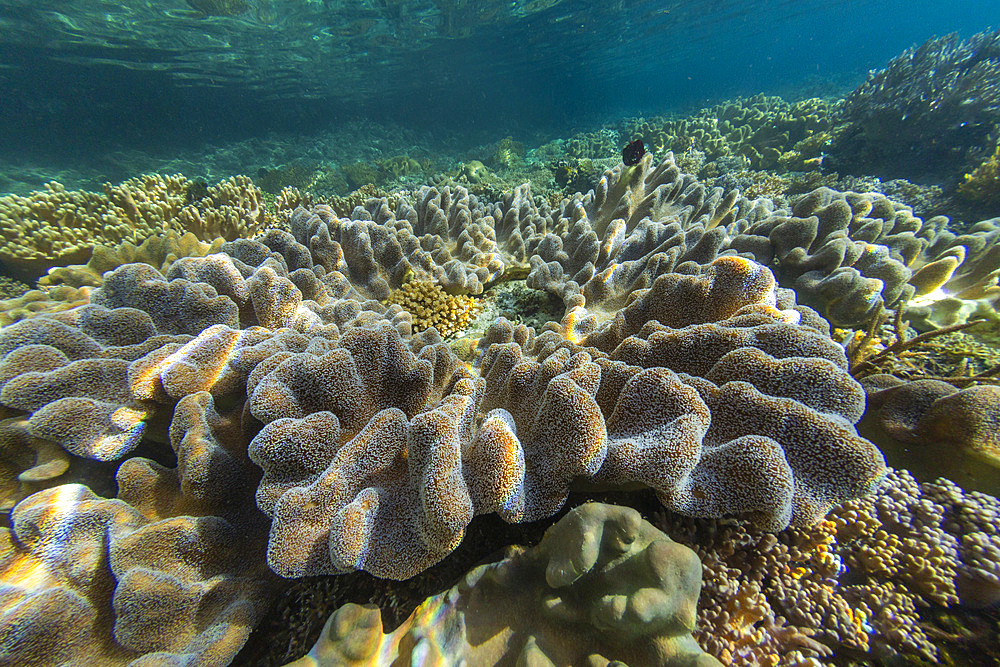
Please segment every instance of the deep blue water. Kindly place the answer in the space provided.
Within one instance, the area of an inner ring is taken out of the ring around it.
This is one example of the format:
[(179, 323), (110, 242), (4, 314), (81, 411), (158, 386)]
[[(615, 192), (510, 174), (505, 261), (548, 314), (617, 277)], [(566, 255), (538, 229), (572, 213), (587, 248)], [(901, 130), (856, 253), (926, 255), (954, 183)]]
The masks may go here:
[(4, 0), (0, 5), (0, 156), (22, 151), (66, 156), (127, 147), (151, 149), (244, 137), (277, 129), (306, 132), (344, 118), (364, 116), (465, 135), (495, 135), (515, 129), (561, 132), (616, 116), (696, 108), (721, 99), (761, 92), (798, 96), (851, 90), (870, 68), (878, 68), (908, 46), (957, 30), (964, 38), (1000, 20), (995, 1), (817, 0), (595, 2), (591, 0), (537, 0), (533, 2), (334, 2), (330, 0), (252, 0), (250, 10), (236, 16), (201, 17), (183, 0), (151, 0), (127, 3), (89, 0)]

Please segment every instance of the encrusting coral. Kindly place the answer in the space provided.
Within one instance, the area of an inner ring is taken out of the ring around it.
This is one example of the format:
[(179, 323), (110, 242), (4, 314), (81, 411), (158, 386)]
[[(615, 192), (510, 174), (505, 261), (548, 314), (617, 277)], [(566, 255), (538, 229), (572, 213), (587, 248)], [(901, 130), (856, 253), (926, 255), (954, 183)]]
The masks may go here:
[(691, 637), (702, 567), (692, 551), (673, 542), (629, 508), (592, 503), (578, 507), (550, 527), (540, 543), (531, 549), (514, 551), (504, 560), (473, 569), (453, 588), (424, 602), (400, 627), (385, 635), (377, 606), (346, 605), (332, 614), (312, 652), (288, 667), (315, 667), (339, 665), (377, 666), (422, 661), (492, 665), (508, 664), (545, 665), (579, 664), (656, 665), (683, 667), (708, 667), (722, 664), (702, 651)]

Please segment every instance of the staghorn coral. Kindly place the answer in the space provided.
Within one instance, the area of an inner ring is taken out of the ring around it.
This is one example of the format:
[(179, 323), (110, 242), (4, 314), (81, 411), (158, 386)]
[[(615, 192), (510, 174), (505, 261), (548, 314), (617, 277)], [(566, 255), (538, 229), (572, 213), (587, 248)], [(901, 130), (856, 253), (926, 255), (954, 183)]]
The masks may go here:
[(157, 233), (171, 230), (194, 233), (201, 239), (210, 240), (220, 236), (230, 239), (251, 235), (266, 224), (260, 192), (247, 177), (233, 177), (214, 186), (201, 187), (181, 176), (144, 175), (114, 186), (105, 183), (103, 194), (80, 191), (67, 191), (59, 183), (53, 182), (26, 197), (11, 195), (0, 198), (0, 218), (3, 222), (3, 241), (0, 247), (0, 265), (19, 275), (37, 277), (53, 266), (87, 262), (94, 243), (112, 245), (124, 240), (139, 241)]
[(695, 618), (695, 602), (702, 579), (699, 564), (692, 551), (673, 543), (630, 508), (591, 503), (576, 508), (547, 530), (540, 544), (528, 550), (515, 550), (502, 561), (477, 567), (452, 589), (427, 600), (398, 628), (385, 635), (377, 607), (349, 604), (332, 614), (315, 646), (307, 656), (290, 664), (296, 667), (318, 667), (322, 665), (386, 665), (418, 659), (483, 664), (602, 664), (612, 660), (617, 664), (707, 667), (721, 664), (701, 650), (689, 635)]
[(995, 129), (1000, 121), (1000, 95), (994, 82), (1000, 77), (1000, 31), (983, 31), (963, 41), (955, 33), (932, 39), (893, 58), (883, 70), (870, 73), (866, 81), (845, 98), (842, 114), (846, 126), (838, 132), (830, 151), (835, 159), (829, 164), (839, 170), (916, 180), (943, 181), (973, 169), (984, 157), (980, 152), (984, 146), (993, 147)]
[[(847, 502), (833, 509), (825, 520), (809, 528), (793, 527), (779, 534), (764, 533), (743, 521), (702, 521), (661, 514), (654, 523), (669, 536), (699, 552), (705, 571), (695, 637), (707, 651), (733, 666), (827, 664), (819, 659), (833, 654), (882, 663), (904, 659), (932, 662), (942, 661), (938, 646), (948, 646), (933, 629), (927, 610), (955, 609), (957, 605), (980, 606), (997, 602), (999, 552), (993, 542), (999, 516), (996, 498), (974, 492), (966, 493), (948, 481), (918, 484), (906, 471), (891, 470), (877, 493)], [(984, 644), (978, 658), (983, 661), (993, 650)]]
[(49, 664), (53, 661), (108, 665), (223, 664), (231, 660), (269, 604), (275, 581), (263, 566), (262, 547), (267, 525), (251, 503), (239, 502), (240, 488), (245, 495), (258, 474), (245, 458), (245, 438), (240, 435), (239, 413), (219, 414), (208, 393), (187, 396), (177, 406), (169, 434), (179, 464), (175, 470), (142, 458), (131, 458), (118, 470), (118, 499), (96, 497), (87, 487), (71, 484), (36, 493), (17, 505), (11, 515), (11, 529), (3, 529), (0, 559), (0, 598), (3, 604), (0, 632), (3, 660), (25, 665)]

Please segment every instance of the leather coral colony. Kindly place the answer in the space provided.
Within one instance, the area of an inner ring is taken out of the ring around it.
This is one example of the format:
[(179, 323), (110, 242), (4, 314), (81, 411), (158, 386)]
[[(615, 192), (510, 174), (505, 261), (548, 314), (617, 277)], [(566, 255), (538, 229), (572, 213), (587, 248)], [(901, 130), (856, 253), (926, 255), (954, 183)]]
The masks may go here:
[[(873, 491), (886, 472), (881, 453), (853, 429), (864, 408), (864, 392), (847, 372), (844, 351), (829, 338), (827, 323), (778, 286), (769, 268), (722, 249), (737, 197), (705, 188), (667, 161), (654, 169), (648, 154), (636, 165), (607, 172), (594, 193), (550, 208), (521, 187), (496, 204), (484, 204), (463, 189), (423, 189), (391, 211), (386, 200), (372, 200), (343, 219), (323, 207), (295, 212), (289, 232), (276, 230), (226, 243), (218, 253), (177, 259), (162, 272), (147, 264), (125, 264), (108, 273), (84, 308), (26, 319), (0, 331), (0, 400), (6, 413), (26, 421), (31, 435), (59, 443), (73, 458), (117, 469), (117, 499), (103, 500), (81, 487), (57, 487), (18, 506), (9, 540), (4, 595), (16, 595), (26, 620), (11, 650), (30, 653), (46, 643), (28, 630), (95, 618), (93, 629), (122, 659), (157, 653), (236, 652), (268, 600), (273, 582), (263, 563), (283, 578), (364, 570), (382, 578), (405, 579), (421, 572), (455, 549), (474, 515), (494, 512), (509, 522), (540, 520), (559, 512), (576, 480), (652, 487), (668, 508), (694, 517), (743, 515), (769, 530), (815, 523), (835, 504)], [(413, 276), (470, 295), (515, 269), (565, 302), (565, 317), (538, 333), (500, 319), (483, 335), (475, 364), (460, 362), (433, 327), (415, 333), (411, 314), (383, 300)], [(146, 589), (173, 591), (164, 601), (211, 595), (215, 617), (186, 618), (161, 607), (190, 642), (181, 646), (176, 633), (137, 632), (123, 620), (141, 608)], [(85, 561), (111, 598), (62, 580), (64, 563), (52, 561), (53, 530), (73, 539), (83, 554), (96, 549), (96, 524), (111, 532), (113, 561)], [(194, 568), (171, 580), (141, 557), (141, 544), (156, 542), (156, 558), (179, 557)], [(81, 597), (79, 617), (34, 600), (56, 586)], [(176, 469), (132, 453), (168, 441), (176, 453)], [(58, 574), (15, 582), (10, 573), (43, 566)], [(238, 560), (215, 553), (222, 543), (243, 544)], [(143, 543), (132, 535), (153, 530), (163, 538)], [(99, 520), (75, 522), (69, 509)]]

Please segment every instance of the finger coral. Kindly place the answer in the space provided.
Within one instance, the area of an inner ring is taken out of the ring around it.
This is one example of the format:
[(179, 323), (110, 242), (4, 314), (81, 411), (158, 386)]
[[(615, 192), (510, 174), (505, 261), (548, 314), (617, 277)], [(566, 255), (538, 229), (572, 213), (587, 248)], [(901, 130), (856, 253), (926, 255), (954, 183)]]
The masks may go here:
[(172, 176), (145, 175), (114, 186), (105, 183), (103, 194), (80, 191), (68, 191), (57, 182), (47, 184), (45, 189), (26, 196), (10, 195), (0, 198), (0, 218), (3, 222), (3, 237), (0, 243), (0, 264), (8, 271), (35, 278), (54, 266), (88, 262), (94, 242), (112, 245), (124, 240), (139, 242), (157, 233), (172, 230), (180, 233), (191, 232), (201, 239), (210, 241), (220, 236), (230, 239), (251, 235), (266, 224), (260, 191), (245, 177), (236, 177), (207, 188), (178, 175)]
[[(654, 523), (672, 538), (697, 550), (706, 570), (695, 637), (708, 652), (735, 666), (827, 664), (819, 659), (848, 652), (863, 660), (912, 660), (936, 662), (943, 658), (932, 639), (933, 621), (938, 611), (996, 603), (999, 553), (995, 537), (1000, 516), (995, 498), (974, 492), (965, 492), (946, 480), (919, 484), (906, 471), (891, 470), (877, 493), (840, 504), (822, 521), (810, 527), (793, 527), (779, 534), (766, 533), (743, 521), (699, 521), (666, 514)], [(983, 646), (988, 655), (995, 649)]]
[(479, 306), (473, 298), (449, 295), (440, 286), (433, 283), (421, 281), (409, 281), (393, 292), (387, 300), (387, 304), (397, 304), (405, 311), (410, 313), (413, 318), (412, 323), (414, 331), (420, 331), (434, 326), (442, 337), (446, 337), (465, 328), (479, 310)]
[(479, 664), (555, 664), (602, 663), (702, 667), (722, 664), (702, 651), (691, 637), (702, 572), (694, 552), (671, 541), (630, 508), (592, 503), (578, 507), (548, 529), (540, 544), (469, 572), (455, 587), (424, 602), (402, 626), (385, 635), (377, 606), (346, 605), (332, 615), (311, 653), (290, 665), (301, 667), (344, 665), (388, 665), (422, 659)]

